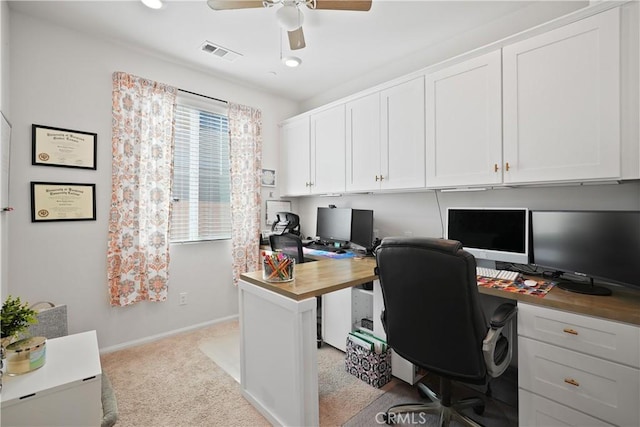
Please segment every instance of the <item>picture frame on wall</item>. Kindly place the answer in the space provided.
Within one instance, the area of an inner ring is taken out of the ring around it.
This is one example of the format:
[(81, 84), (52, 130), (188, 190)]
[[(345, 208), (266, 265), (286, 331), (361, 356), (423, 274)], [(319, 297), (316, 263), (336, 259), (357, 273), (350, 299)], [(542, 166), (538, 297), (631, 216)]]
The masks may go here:
[(89, 169), (96, 170), (96, 165), (97, 133), (66, 129), (32, 124), (32, 165), (50, 166), (74, 168)]
[(58, 221), (73, 221), (96, 220), (96, 203), (95, 184), (75, 183), (37, 182), (31, 182), (31, 221), (35, 223)]
[(266, 187), (275, 187), (276, 185), (276, 171), (273, 169), (262, 169), (261, 178), (261, 186)]

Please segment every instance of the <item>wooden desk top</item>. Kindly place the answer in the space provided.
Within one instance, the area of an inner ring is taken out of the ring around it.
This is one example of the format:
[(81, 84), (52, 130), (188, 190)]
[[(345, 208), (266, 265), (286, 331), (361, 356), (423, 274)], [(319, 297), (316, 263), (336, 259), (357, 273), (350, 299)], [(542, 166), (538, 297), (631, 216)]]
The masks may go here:
[(349, 287), (355, 286), (375, 280), (377, 276), (373, 273), (376, 265), (375, 259), (371, 257), (364, 258), (328, 259), (323, 259), (313, 262), (302, 263), (295, 266), (295, 278), (292, 282), (278, 283), (271, 283), (263, 280), (261, 271), (242, 274), (241, 278), (248, 282), (298, 301)]
[[(378, 279), (374, 273), (375, 259), (371, 257), (364, 258), (327, 259), (295, 265), (295, 281), (284, 283), (271, 283), (263, 280), (261, 271), (242, 274), (241, 278), (248, 282), (298, 301), (349, 287), (360, 285)], [(555, 287), (544, 297), (521, 294), (483, 287), (479, 287), (479, 293), (498, 297), (578, 313), (640, 326), (640, 291), (622, 287), (612, 287), (613, 296), (592, 296), (570, 292)]]

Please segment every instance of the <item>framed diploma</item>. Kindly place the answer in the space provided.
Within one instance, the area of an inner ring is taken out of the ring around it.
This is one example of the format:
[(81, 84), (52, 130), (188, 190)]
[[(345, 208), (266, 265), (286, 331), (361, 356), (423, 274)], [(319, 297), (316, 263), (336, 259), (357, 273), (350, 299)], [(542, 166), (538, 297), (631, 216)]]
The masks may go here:
[(37, 182), (31, 182), (31, 222), (69, 221), (88, 220), (96, 220), (96, 207), (95, 184)]
[(50, 127), (32, 124), (32, 165), (39, 165), (91, 169), (96, 170), (96, 160), (97, 134), (93, 133)]

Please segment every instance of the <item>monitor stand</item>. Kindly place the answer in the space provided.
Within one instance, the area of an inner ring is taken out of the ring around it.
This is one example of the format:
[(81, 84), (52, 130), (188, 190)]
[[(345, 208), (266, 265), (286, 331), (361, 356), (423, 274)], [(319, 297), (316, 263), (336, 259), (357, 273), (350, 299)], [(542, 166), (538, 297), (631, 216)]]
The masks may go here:
[(566, 290), (572, 292), (590, 295), (599, 296), (608, 296), (612, 294), (611, 290), (605, 287), (599, 286), (594, 284), (593, 278), (590, 278), (590, 284), (568, 281), (561, 281), (556, 285), (561, 289)]
[(479, 267), (493, 269), (497, 269), (496, 264), (497, 263), (493, 260), (486, 259), (476, 258), (476, 265)]

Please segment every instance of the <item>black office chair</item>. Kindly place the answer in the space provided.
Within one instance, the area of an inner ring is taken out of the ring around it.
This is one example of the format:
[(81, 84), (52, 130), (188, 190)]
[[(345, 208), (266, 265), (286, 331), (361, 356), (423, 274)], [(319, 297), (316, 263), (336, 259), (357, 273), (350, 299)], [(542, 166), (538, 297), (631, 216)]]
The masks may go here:
[[(272, 251), (279, 251), (287, 255), (295, 260), (296, 264), (307, 262), (308, 260), (304, 258), (302, 241), (298, 235), (288, 233), (283, 234), (273, 234), (269, 236), (270, 245)], [(322, 344), (321, 321), (321, 313), (322, 301), (321, 297), (316, 297), (317, 301), (317, 347), (320, 348)]]
[(391, 425), (401, 412), (420, 412), (440, 414), (440, 426), (448, 426), (452, 418), (472, 427), (480, 425), (457, 411), (471, 407), (479, 415), (484, 412), (484, 401), (478, 397), (466, 399), (453, 403), (451, 397), (452, 380), (473, 384), (486, 384), (490, 378), (500, 376), (509, 365), (512, 352), (511, 341), (513, 328), (509, 328), (511, 334), (509, 339), (502, 335), (502, 329), (516, 314), (516, 305), (507, 303), (500, 305), (494, 313), (489, 327), (479, 301), (479, 293), (477, 289), (475, 257), (463, 250), (459, 241), (427, 238), (385, 238), (376, 251), (377, 267), (385, 308), (381, 316), (389, 346), (400, 356), (412, 363), (440, 377), (440, 391), (438, 395), (422, 383), (418, 384), (420, 394), (429, 399), (429, 403), (396, 405), (388, 409), (386, 421)]
[(299, 264), (305, 262), (302, 242), (299, 236), (289, 233), (282, 234), (273, 234), (269, 236), (270, 245), (272, 251), (279, 251), (287, 255), (295, 260), (296, 264)]

